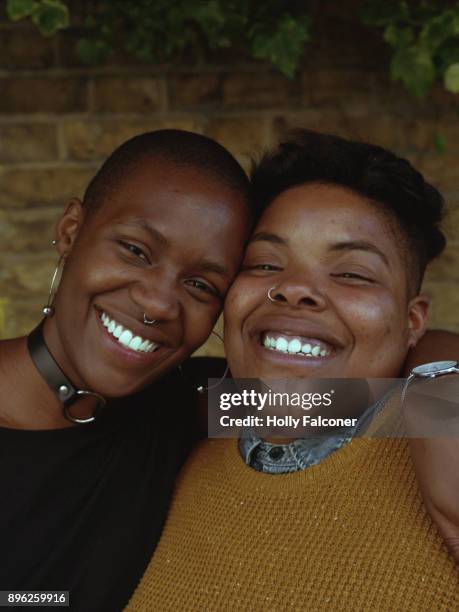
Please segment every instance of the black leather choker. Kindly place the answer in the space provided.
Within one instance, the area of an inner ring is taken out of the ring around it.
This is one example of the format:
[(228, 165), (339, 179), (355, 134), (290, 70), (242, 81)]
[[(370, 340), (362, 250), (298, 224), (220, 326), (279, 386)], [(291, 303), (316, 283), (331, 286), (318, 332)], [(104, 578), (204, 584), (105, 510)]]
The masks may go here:
[[(96, 418), (98, 409), (102, 406), (106, 404), (106, 400), (100, 395), (91, 391), (76, 389), (75, 387), (62, 371), (59, 366), (50, 353), (43, 336), (43, 326), (44, 320), (29, 334), (27, 341), (27, 346), (31, 357), (38, 370), (48, 385), (59, 400), (63, 404), (64, 414), (67, 419), (75, 423), (81, 424), (93, 422)], [(81, 418), (73, 416), (70, 412), (70, 408), (74, 402), (85, 396), (92, 396), (98, 399), (99, 403), (94, 412), (89, 418)]]

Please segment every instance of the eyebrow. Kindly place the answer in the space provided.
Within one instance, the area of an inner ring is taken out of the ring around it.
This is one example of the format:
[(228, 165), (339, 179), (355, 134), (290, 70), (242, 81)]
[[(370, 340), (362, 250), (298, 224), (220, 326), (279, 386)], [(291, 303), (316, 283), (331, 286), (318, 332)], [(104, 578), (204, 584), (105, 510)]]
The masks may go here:
[(209, 260), (204, 260), (199, 262), (195, 269), (204, 272), (213, 272), (226, 277), (230, 276), (229, 272), (221, 265), (216, 263)]
[(265, 241), (284, 246), (288, 246), (288, 240), (276, 234), (265, 232), (258, 232), (253, 235), (249, 241), (249, 243), (260, 241)]
[[(390, 265), (387, 257), (380, 249), (373, 244), (362, 240), (358, 240), (354, 241), (345, 241), (331, 244), (329, 251), (352, 251), (356, 250), (374, 253), (383, 261), (386, 266), (390, 269)], [(261, 241), (265, 241), (284, 246), (288, 246), (289, 243), (287, 239), (275, 234), (267, 232), (258, 232), (252, 236), (249, 243)]]
[[(148, 232), (154, 241), (165, 247), (170, 246), (170, 243), (164, 235), (152, 226), (149, 222), (144, 219), (135, 219), (121, 224), (124, 225), (142, 229)], [(226, 277), (230, 277), (228, 270), (221, 265), (210, 260), (202, 260), (197, 264), (196, 269), (203, 272), (213, 272)]]
[(390, 269), (390, 265), (388, 259), (384, 253), (377, 247), (373, 244), (365, 241), (346, 241), (332, 244), (330, 248), (331, 251), (352, 251), (356, 250), (370, 252), (376, 254), (384, 263), (386, 267)]
[(134, 219), (121, 224), (123, 225), (132, 227), (143, 230), (148, 232), (154, 241), (166, 247), (169, 246), (169, 242), (165, 236), (151, 225), (147, 220), (143, 219)]

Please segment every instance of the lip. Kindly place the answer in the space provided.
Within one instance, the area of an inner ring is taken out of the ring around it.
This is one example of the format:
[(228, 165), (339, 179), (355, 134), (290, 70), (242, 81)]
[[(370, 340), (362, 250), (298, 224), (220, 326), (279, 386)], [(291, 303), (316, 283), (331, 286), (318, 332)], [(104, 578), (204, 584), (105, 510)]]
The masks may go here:
[(328, 356), (322, 357), (315, 357), (313, 356), (305, 357), (292, 353), (285, 353), (267, 348), (261, 344), (256, 336), (252, 336), (251, 341), (253, 343), (255, 352), (258, 358), (264, 361), (268, 361), (274, 364), (286, 366), (294, 366), (300, 368), (320, 368), (328, 364), (336, 358), (336, 352), (331, 352)]
[[(332, 347), (332, 352), (330, 356), (344, 348), (344, 343), (338, 338), (325, 329), (325, 323), (320, 325), (315, 322), (308, 321), (303, 318), (298, 318), (283, 316), (266, 316), (258, 319), (256, 325), (249, 330), (249, 335), (256, 338), (261, 347), (261, 335), (264, 333), (273, 333), (285, 336), (296, 337), (300, 337), (313, 340), (314, 339), (325, 342)], [(271, 353), (276, 352), (262, 347)], [(320, 361), (324, 361), (328, 358), (322, 357)], [(311, 356), (307, 361), (313, 361)], [(280, 352), (279, 355), (284, 355)]]
[(142, 324), (139, 325), (139, 321), (131, 318), (127, 319), (126, 316), (121, 313), (115, 312), (109, 308), (103, 308), (97, 305), (95, 306), (99, 319), (103, 312), (125, 328), (129, 329), (132, 333), (150, 341), (156, 344), (160, 344), (161, 348), (170, 344), (164, 337), (163, 333), (158, 328), (148, 327)]
[(118, 356), (125, 361), (136, 364), (152, 364), (163, 359), (168, 348), (158, 339), (158, 334), (155, 334), (156, 338), (140, 333), (138, 335), (161, 345), (158, 349), (151, 353), (134, 351), (125, 347), (114, 338), (107, 330), (103, 324), (101, 318), (101, 313), (104, 312), (119, 323), (134, 332), (138, 331), (133, 326), (128, 324), (124, 325), (122, 321), (122, 317), (112, 315), (110, 310), (106, 310), (99, 307), (95, 307), (95, 316), (99, 327), (102, 333), (102, 342), (108, 349), (112, 353)]
[[(282, 315), (275, 316), (267, 315), (258, 318), (255, 324), (248, 330), (249, 340), (252, 344), (256, 357), (262, 361), (281, 367), (291, 367), (303, 371), (307, 369), (319, 370), (329, 365), (333, 362), (345, 347), (344, 342), (325, 328), (325, 323), (319, 324), (306, 319)], [(288, 337), (300, 337), (312, 340), (316, 339), (325, 343), (331, 347), (331, 351), (329, 355), (323, 357), (319, 356), (315, 357), (311, 355), (307, 357), (291, 353), (285, 353), (266, 348), (261, 341), (262, 333), (273, 333)]]

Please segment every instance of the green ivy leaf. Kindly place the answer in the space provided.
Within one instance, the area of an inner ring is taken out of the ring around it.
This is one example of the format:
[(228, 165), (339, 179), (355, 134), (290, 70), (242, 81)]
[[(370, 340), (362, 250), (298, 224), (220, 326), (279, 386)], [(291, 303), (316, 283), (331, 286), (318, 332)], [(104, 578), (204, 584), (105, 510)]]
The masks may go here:
[(113, 50), (105, 40), (81, 39), (77, 45), (77, 51), (78, 55), (83, 62), (89, 65), (97, 65), (105, 62), (111, 54)]
[(399, 49), (395, 54), (391, 63), (391, 76), (393, 80), (401, 80), (410, 92), (417, 97), (421, 97), (425, 95), (435, 78), (435, 67), (430, 54), (427, 50), (415, 45), (410, 47)]
[(54, 34), (60, 29), (68, 27), (69, 23), (69, 14), (68, 7), (59, 0), (42, 0), (39, 6), (32, 16), (32, 20), (37, 26), (43, 35), (50, 36)]
[(454, 63), (449, 66), (445, 72), (444, 77), (444, 83), (446, 90), (456, 94), (459, 93), (459, 63)]
[(389, 43), (393, 47), (399, 49), (403, 47), (407, 47), (413, 44), (414, 40), (414, 33), (411, 27), (400, 27), (393, 25), (389, 25), (384, 32), (384, 40)]
[(419, 39), (422, 46), (428, 48), (431, 52), (435, 52), (439, 48), (442, 43), (454, 34), (455, 24), (455, 16), (453, 11), (445, 11), (444, 13), (430, 19), (422, 29)]
[(6, 8), (7, 14), (10, 19), (14, 21), (22, 19), (31, 16), (38, 7), (38, 3), (34, 0), (8, 0)]
[(306, 15), (301, 19), (295, 19), (291, 16), (286, 14), (282, 18), (278, 24), (276, 32), (270, 32), (264, 28), (258, 28), (254, 30), (254, 34), (252, 42), (252, 52), (255, 58), (270, 60), (286, 77), (293, 78), (304, 49), (304, 44), (309, 38), (310, 19)]

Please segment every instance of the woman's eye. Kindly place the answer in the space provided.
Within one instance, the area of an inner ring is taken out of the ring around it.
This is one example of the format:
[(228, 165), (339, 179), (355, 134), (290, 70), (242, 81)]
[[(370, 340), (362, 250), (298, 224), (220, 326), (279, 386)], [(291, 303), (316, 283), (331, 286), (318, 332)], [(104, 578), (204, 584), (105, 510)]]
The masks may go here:
[(135, 256), (142, 260), (148, 263), (148, 258), (145, 254), (142, 249), (135, 245), (127, 242), (121, 241), (120, 243), (123, 247), (126, 250), (130, 252)]
[(247, 269), (265, 271), (277, 271), (281, 269), (279, 267), (272, 264), (257, 264), (255, 265), (247, 266)]
[(188, 285), (198, 290), (203, 292), (220, 298), (221, 296), (219, 292), (215, 288), (208, 284), (200, 280), (196, 279), (191, 279), (187, 281)]
[(367, 282), (371, 283), (375, 282), (373, 280), (367, 277), (354, 273), (349, 272), (345, 272), (343, 273), (342, 273), (331, 275), (336, 277), (354, 280), (358, 280)]

